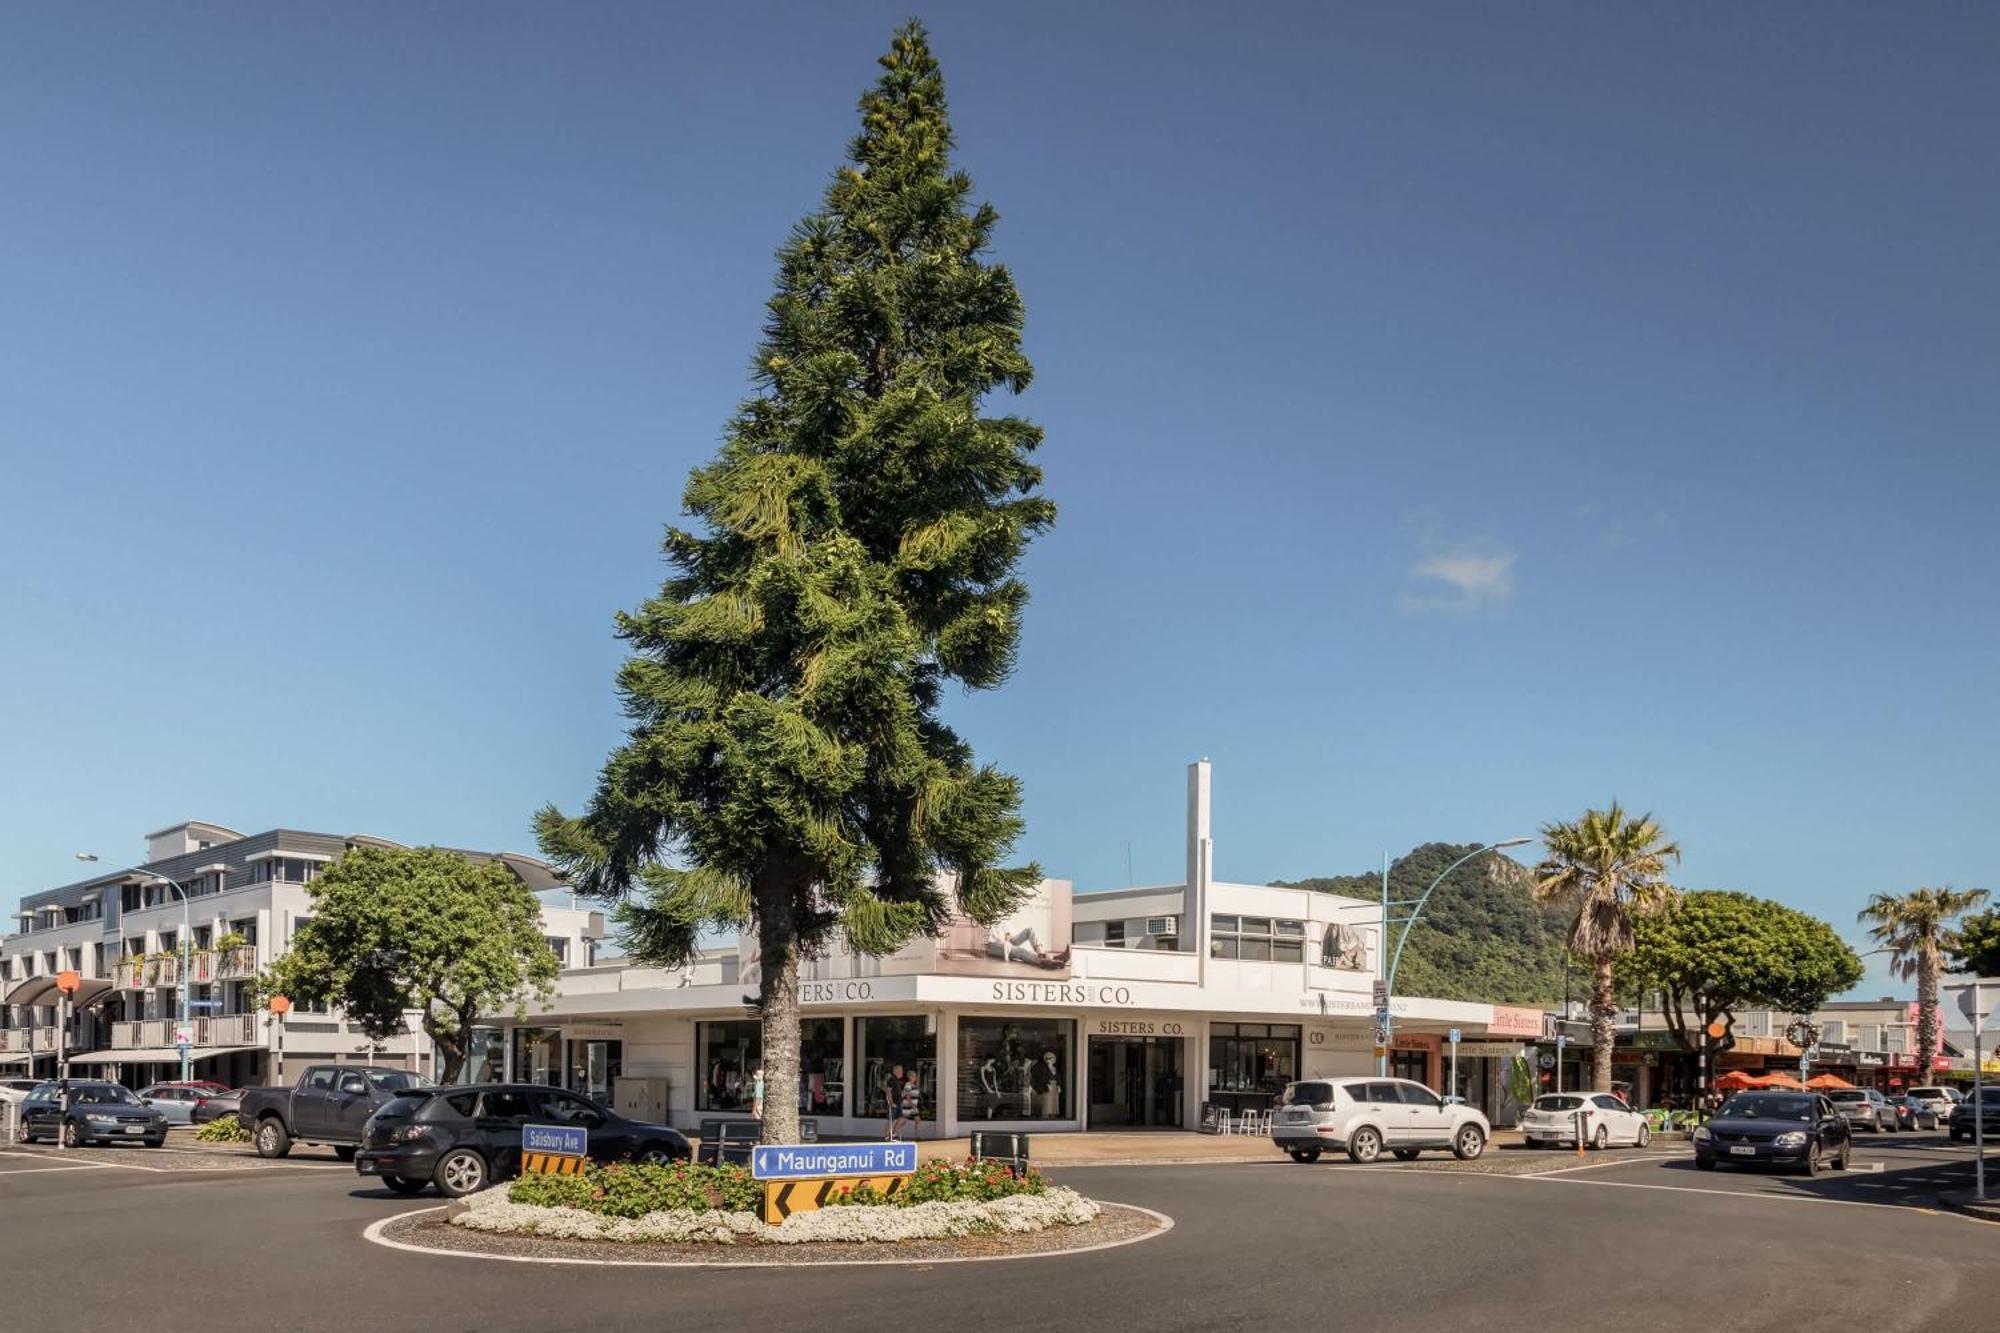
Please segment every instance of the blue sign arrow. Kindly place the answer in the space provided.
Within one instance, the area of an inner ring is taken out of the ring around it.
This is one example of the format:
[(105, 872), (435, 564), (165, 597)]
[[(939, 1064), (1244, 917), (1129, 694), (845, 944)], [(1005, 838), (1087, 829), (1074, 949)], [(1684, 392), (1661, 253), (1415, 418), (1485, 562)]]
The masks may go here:
[(588, 1156), (588, 1133), (585, 1127), (524, 1124), (521, 1131), (521, 1147), (524, 1152), (535, 1152), (576, 1157)]
[(911, 1142), (892, 1141), (845, 1144), (762, 1145), (753, 1148), (751, 1164), (753, 1178), (760, 1180), (794, 1180), (846, 1176), (909, 1175), (917, 1169), (917, 1146)]

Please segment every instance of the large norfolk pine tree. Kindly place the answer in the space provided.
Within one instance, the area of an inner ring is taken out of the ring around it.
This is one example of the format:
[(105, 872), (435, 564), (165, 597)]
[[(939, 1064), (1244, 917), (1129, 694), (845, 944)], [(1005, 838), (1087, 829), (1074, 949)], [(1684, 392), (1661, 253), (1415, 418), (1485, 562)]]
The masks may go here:
[(634, 649), (617, 682), (632, 724), (580, 818), (544, 809), (537, 818), (541, 846), (587, 893), (621, 901), (620, 916), (637, 955), (668, 966), (687, 959), (704, 928), (754, 929), (760, 953), (766, 1142), (796, 1141), (799, 1064), (798, 963), (842, 933), (852, 948), (880, 954), (940, 928), (956, 907), (985, 922), (1007, 914), (1040, 879), (1038, 867), (1002, 868), (1020, 828), (1018, 781), (984, 766), (939, 716), (946, 687), (993, 688), (1010, 672), (1027, 591), (1014, 572), (1027, 542), (1055, 518), (1030, 458), (1042, 435), (1021, 417), (981, 413), (990, 391), (1024, 389), (1032, 371), (1020, 348), (1023, 309), (1008, 270), (983, 258), (996, 217), (949, 162), (953, 144), (939, 69), (919, 24), (896, 32), (879, 81), (860, 101), (862, 126), (819, 211), (800, 222), (783, 248), (755, 372), (759, 390), (734, 415), (718, 458), (692, 473), (683, 500), (694, 526), (669, 530), (664, 547), (674, 572), (657, 595), (617, 624)]

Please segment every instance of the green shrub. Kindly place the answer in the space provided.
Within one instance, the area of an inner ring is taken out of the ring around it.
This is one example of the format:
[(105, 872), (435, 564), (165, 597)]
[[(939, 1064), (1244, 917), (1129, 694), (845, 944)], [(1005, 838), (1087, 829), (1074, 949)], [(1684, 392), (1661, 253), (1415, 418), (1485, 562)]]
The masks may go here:
[(241, 1126), (234, 1114), (228, 1114), (206, 1123), (197, 1129), (194, 1136), (198, 1141), (216, 1143), (250, 1142), (252, 1138), (251, 1132)]
[(731, 1165), (716, 1167), (693, 1164), (656, 1166), (619, 1163), (607, 1166), (592, 1165), (579, 1175), (523, 1175), (510, 1183), (508, 1197), (513, 1203), (575, 1208), (611, 1217), (636, 1218), (655, 1211), (676, 1210), (705, 1211), (756, 1211), (761, 1201), (761, 1187), (744, 1167)]
[(1043, 1194), (1048, 1187), (1043, 1176), (1032, 1168), (1018, 1173), (1011, 1165), (993, 1162), (955, 1164), (942, 1158), (923, 1163), (902, 1189), (887, 1197), (865, 1184), (855, 1189), (839, 1191), (828, 1199), (828, 1205), (873, 1206), (909, 1206), (929, 1202), (983, 1202), (1021, 1194)]

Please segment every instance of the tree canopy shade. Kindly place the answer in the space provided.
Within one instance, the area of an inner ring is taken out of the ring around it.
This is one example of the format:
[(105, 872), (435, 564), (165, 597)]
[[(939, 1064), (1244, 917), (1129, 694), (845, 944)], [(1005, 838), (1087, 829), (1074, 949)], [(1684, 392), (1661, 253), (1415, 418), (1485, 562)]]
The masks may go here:
[(1799, 1015), (1814, 1012), (1832, 995), (1859, 983), (1864, 972), (1859, 957), (1826, 922), (1781, 904), (1733, 891), (1700, 891), (1684, 894), (1667, 909), (1633, 920), (1633, 949), (1616, 964), (1620, 986), (1646, 993), (1664, 993), (1667, 1025), (1685, 1050), (1719, 1052), (1735, 1044), (1732, 1031), (1719, 1040), (1708, 1039), (1705, 1028), (1721, 1020), (1727, 1028), (1736, 1011), (1751, 1006), (1768, 1006)]
[(540, 902), (515, 875), (498, 862), (476, 862), (447, 849), (353, 847), (307, 887), (314, 915), (295, 932), (291, 950), (277, 960), (259, 983), (262, 992), (336, 1004), (373, 1039), (382, 1041), (402, 1030), (405, 1012), (416, 1009), (441, 1058), (440, 1081), (457, 1079), (467, 1056), (473, 1023), (482, 1014), (509, 1008), (523, 1016), (529, 996), (548, 998), (561, 966), (543, 934)]
[(1568, 943), (1573, 954), (1591, 960), (1594, 975), (1590, 1008), (1593, 1039), (1593, 1081), (1596, 1091), (1610, 1092), (1616, 1005), (1613, 965), (1618, 956), (1630, 952), (1634, 943), (1634, 918), (1668, 907), (1676, 893), (1665, 880), (1666, 863), (1680, 860), (1680, 850), (1650, 814), (1631, 816), (1615, 800), (1606, 811), (1589, 810), (1576, 822), (1547, 824), (1542, 831), (1546, 854), (1536, 871), (1535, 896), (1571, 907), (1575, 913)]
[[(767, 1082), (778, 1090), (797, 1086), (797, 960), (842, 936), (849, 947), (880, 954), (942, 926), (955, 908), (983, 922), (1001, 918), (1040, 880), (1039, 868), (1002, 866), (1020, 830), (1018, 782), (982, 765), (939, 715), (944, 687), (993, 688), (1011, 671), (1027, 589), (1014, 572), (1027, 543), (1055, 519), (1031, 459), (1042, 432), (1019, 416), (983, 412), (986, 395), (1028, 386), (1021, 302), (1007, 269), (983, 258), (997, 217), (949, 160), (953, 142), (939, 69), (920, 24), (896, 31), (877, 84), (860, 99), (861, 127), (819, 210), (797, 225), (782, 250), (755, 368), (758, 390), (731, 419), (719, 457), (692, 473), (683, 500), (696, 528), (668, 530), (664, 549), (673, 572), (657, 595), (617, 624), (633, 651), (617, 682), (631, 725), (582, 815), (538, 814), (540, 845), (586, 893), (623, 902), (619, 919), (637, 956), (669, 965), (690, 956), (704, 928), (753, 928), (757, 934)], [(781, 1094), (766, 1101), (765, 1140), (796, 1138), (796, 1099)]]
[(1870, 925), (1870, 938), (1890, 950), (1892, 967), (1902, 979), (1916, 978), (1918, 995), (1917, 1068), (1928, 1071), (1942, 1044), (1938, 984), (1946, 953), (1960, 943), (1951, 923), (1962, 914), (1982, 906), (1988, 898), (1987, 890), (1920, 887), (1900, 895), (1874, 894), (1857, 919)]
[(1948, 945), (1953, 970), (1981, 977), (2000, 976), (2000, 911), (1989, 909), (1963, 918), (1954, 941)]

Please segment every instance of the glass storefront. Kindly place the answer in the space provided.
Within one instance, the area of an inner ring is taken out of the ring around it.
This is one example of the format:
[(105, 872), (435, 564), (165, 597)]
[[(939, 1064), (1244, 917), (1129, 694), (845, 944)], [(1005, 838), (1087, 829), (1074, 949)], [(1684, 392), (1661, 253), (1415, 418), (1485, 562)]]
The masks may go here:
[(570, 1040), (568, 1049), (569, 1071), (568, 1088), (609, 1106), (611, 1102), (614, 1081), (622, 1071), (622, 1041), (614, 1040)]
[(696, 1109), (704, 1111), (748, 1111), (752, 1110), (754, 1073), (761, 1063), (761, 1023), (754, 1019), (696, 1023), (697, 1067), (701, 1074), (696, 1093)]
[(498, 1083), (504, 1081), (506, 1038), (502, 1030), (490, 1028), (474, 1028), (471, 1034), (467, 1058), (460, 1080), (467, 1084)]
[(1089, 1126), (1180, 1126), (1182, 1122), (1182, 1095), (1184, 1084), (1184, 1039), (1176, 1037), (1093, 1037), (1089, 1041)]
[(559, 1085), (561, 1068), (561, 1034), (555, 1029), (525, 1027), (514, 1030), (513, 1075), (515, 1082), (554, 1085)]
[(1429, 1087), (1429, 1052), (1419, 1049), (1396, 1049), (1391, 1052), (1389, 1059), (1389, 1072), (1392, 1077), (1409, 1080)]
[(959, 1019), (957, 1092), (959, 1120), (1067, 1120), (1075, 1117), (1074, 1096), (1069, 1084), (1076, 1023), (1065, 1019), (1014, 1019), (967, 1017)]
[(855, 1019), (855, 1041), (860, 1054), (862, 1083), (854, 1098), (853, 1115), (885, 1119), (885, 1086), (895, 1067), (901, 1065), (907, 1077), (915, 1076), (919, 1086), (919, 1109), (924, 1120), (935, 1120), (937, 1083), (936, 1035), (926, 1031), (926, 1019), (921, 1016), (870, 1017)]
[(843, 1020), (837, 1017), (804, 1019), (801, 1023), (801, 1044), (799, 1109), (804, 1115), (844, 1115), (845, 1058)]
[(1297, 1024), (1210, 1023), (1209, 1083), (1211, 1099), (1235, 1110), (1261, 1110), (1273, 1104), (1287, 1083), (1296, 1079), (1300, 1061), (1301, 1029)]

